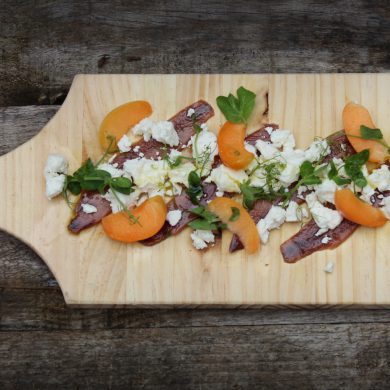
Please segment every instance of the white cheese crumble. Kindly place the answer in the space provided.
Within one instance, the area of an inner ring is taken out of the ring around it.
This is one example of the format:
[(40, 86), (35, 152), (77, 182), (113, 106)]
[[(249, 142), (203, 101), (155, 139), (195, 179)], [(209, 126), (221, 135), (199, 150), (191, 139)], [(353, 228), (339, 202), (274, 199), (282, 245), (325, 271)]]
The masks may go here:
[(170, 146), (177, 146), (179, 143), (179, 138), (177, 133), (172, 122), (168, 121), (160, 121), (162, 122), (157, 122), (153, 124), (152, 129), (152, 138), (162, 143), (166, 144)]
[(104, 164), (100, 164), (97, 168), (100, 170), (102, 170), (108, 172), (111, 176), (111, 177), (115, 178), (123, 176), (124, 172), (123, 170), (117, 168), (112, 164), (106, 163), (102, 163)]
[(262, 140), (257, 140), (255, 145), (256, 147), (259, 151), (262, 157), (267, 160), (271, 159), (280, 154), (280, 151), (274, 146), (270, 143)]
[[(306, 201), (309, 208), (311, 214), (318, 227), (322, 230), (322, 234), (329, 230), (335, 229), (342, 221), (343, 219), (341, 215), (337, 210), (333, 210), (324, 206), (318, 201), (315, 193), (311, 193), (306, 196)], [(319, 235), (318, 231), (315, 235)]]
[(321, 241), (321, 243), (326, 244), (330, 242), (331, 241), (331, 237), (327, 235), (323, 237)]
[(181, 164), (176, 167), (174, 167), (168, 171), (168, 176), (171, 182), (177, 184), (184, 184), (187, 188), (188, 186), (188, 177), (190, 172), (195, 170), (195, 165), (190, 162), (182, 164)]
[(264, 129), (269, 133), (267, 134), (271, 134), (274, 130), (274, 128), (270, 126), (268, 126)]
[(195, 248), (199, 250), (204, 249), (208, 246), (209, 243), (213, 243), (215, 242), (215, 238), (212, 232), (207, 230), (196, 230), (191, 233), (192, 243)]
[(334, 195), (338, 187), (334, 181), (333, 180), (325, 179), (322, 183), (314, 186), (316, 195), (319, 202), (323, 203), (328, 202), (334, 204)]
[(316, 139), (305, 152), (305, 159), (311, 162), (317, 161), (322, 157), (327, 156), (330, 152), (331, 151), (327, 141), (325, 140), (320, 139)]
[(189, 108), (187, 112), (187, 117), (191, 118), (195, 113), (195, 110), (193, 108)]
[(166, 121), (155, 122), (148, 118), (145, 118), (136, 125), (132, 129), (134, 135), (144, 136), (143, 137), (146, 142), (152, 138), (167, 145), (172, 146), (177, 146), (179, 143), (179, 138), (177, 133), (172, 122)]
[(132, 143), (128, 136), (125, 133), (119, 141), (118, 141), (117, 145), (121, 153), (122, 152), (129, 152), (131, 148)]
[(288, 130), (280, 130), (278, 129), (270, 133), (270, 139), (274, 146), (285, 149), (289, 148), (291, 149), (295, 147), (295, 140), (293, 134)]
[[(218, 153), (217, 138), (215, 134), (205, 129), (198, 134), (191, 137), (192, 150), (193, 158), (197, 159), (200, 165), (204, 165), (202, 176), (206, 175), (210, 172), (211, 168), (214, 158)], [(194, 144), (196, 140), (196, 145)]]
[(119, 198), (126, 208), (129, 208), (135, 206), (140, 195), (140, 193), (137, 189), (128, 195), (120, 193), (116, 191), (114, 195), (110, 189), (103, 197), (110, 202), (110, 205), (113, 213), (118, 213), (116, 212), (122, 211), (122, 207), (120, 203), (117, 198)]
[(44, 170), (44, 174), (46, 182), (46, 195), (48, 199), (52, 199), (62, 193), (65, 184), (66, 176), (68, 169), (68, 162), (65, 157), (59, 154), (50, 154), (47, 159), (46, 164)]
[(325, 267), (324, 270), (327, 273), (332, 273), (334, 270), (334, 266), (336, 265), (332, 262), (328, 262)]
[(224, 196), (224, 192), (220, 191), (218, 191), (214, 194), (218, 197), (223, 197)]
[(81, 205), (83, 212), (89, 214), (96, 213), (98, 211), (96, 207), (90, 204), (86, 203), (82, 203)]
[(294, 222), (303, 221), (301, 220), (308, 217), (308, 213), (306, 208), (302, 206), (300, 206), (294, 201), (290, 201), (288, 206), (286, 210), (286, 222)]
[(382, 165), (379, 169), (375, 169), (368, 177), (368, 182), (372, 187), (377, 188), (378, 188), (378, 190), (382, 192), (388, 190), (390, 190), (390, 171), (388, 166), (386, 165)]
[(171, 226), (175, 226), (179, 222), (182, 217), (182, 211), (180, 210), (172, 210), (167, 213), (166, 219), (169, 223)]
[(217, 185), (218, 191), (225, 192), (233, 192), (240, 193), (241, 191), (239, 185), (243, 182), (247, 180), (248, 178), (247, 174), (242, 170), (234, 170), (225, 166), (221, 164), (221, 165), (216, 168), (212, 170), (210, 176), (204, 182), (213, 182)]
[(266, 216), (257, 223), (257, 227), (262, 243), (266, 244), (269, 238), (269, 234), (270, 230), (279, 228), (284, 222), (286, 218), (286, 211), (282, 207), (276, 206), (272, 206), (270, 210)]

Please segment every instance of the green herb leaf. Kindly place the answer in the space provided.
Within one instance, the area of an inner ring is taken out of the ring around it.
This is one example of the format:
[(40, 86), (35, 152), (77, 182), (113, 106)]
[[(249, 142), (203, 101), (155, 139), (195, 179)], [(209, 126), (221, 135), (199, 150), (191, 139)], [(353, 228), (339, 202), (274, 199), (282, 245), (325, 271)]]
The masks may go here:
[(343, 185), (350, 184), (352, 179), (340, 177), (338, 173), (338, 171), (332, 159), (330, 163), (331, 168), (329, 172), (328, 173), (328, 177), (329, 179), (334, 181), (336, 184), (341, 186)]
[(383, 135), (380, 129), (374, 128), (370, 128), (364, 125), (361, 125), (360, 128), (361, 137), (368, 140), (371, 139), (377, 140), (379, 139), (383, 139)]
[(243, 87), (239, 87), (237, 91), (237, 97), (231, 94), (226, 97), (222, 96), (217, 97), (216, 101), (219, 108), (224, 115), (227, 120), (234, 123), (246, 123), (248, 120), (253, 110), (255, 103), (256, 94), (248, 90)]
[(347, 175), (349, 176), (353, 183), (362, 188), (367, 185), (367, 181), (363, 174), (362, 170), (362, 166), (368, 161), (369, 157), (369, 150), (365, 148), (365, 150), (350, 156), (346, 158), (344, 168)]
[(189, 223), (189, 226), (194, 229), (209, 230), (213, 230), (222, 229), (223, 227), (218, 217), (202, 206), (198, 206), (189, 211), (199, 217), (199, 218)]
[(189, 186), (187, 190), (187, 194), (189, 195), (190, 199), (193, 204), (199, 204), (199, 200), (203, 194), (203, 188), (201, 184), (201, 179), (197, 172), (192, 170), (189, 174), (188, 179)]
[(253, 110), (255, 103), (256, 94), (248, 90), (241, 86), (241, 87), (238, 88), (237, 93), (237, 98), (238, 96), (240, 110), (246, 122), (249, 118)]
[(302, 177), (309, 176), (313, 174), (315, 169), (314, 165), (309, 161), (304, 161), (300, 167), (300, 174)]
[(232, 213), (231, 217), (229, 219), (229, 221), (235, 222), (234, 221), (238, 220), (238, 219), (240, 216), (240, 210), (236, 207), (231, 207)]
[(119, 177), (115, 178), (110, 179), (110, 187), (119, 192), (123, 194), (129, 195), (133, 190), (132, 186), (132, 182), (130, 179), (123, 177)]
[(278, 198), (282, 198), (286, 195), (285, 188), (281, 187), (278, 191), (267, 192), (261, 187), (256, 187), (250, 186), (250, 181), (248, 181), (240, 184), (240, 189), (243, 196), (243, 203), (244, 207), (250, 210), (252, 209), (255, 201), (258, 200), (262, 200), (273, 201)]

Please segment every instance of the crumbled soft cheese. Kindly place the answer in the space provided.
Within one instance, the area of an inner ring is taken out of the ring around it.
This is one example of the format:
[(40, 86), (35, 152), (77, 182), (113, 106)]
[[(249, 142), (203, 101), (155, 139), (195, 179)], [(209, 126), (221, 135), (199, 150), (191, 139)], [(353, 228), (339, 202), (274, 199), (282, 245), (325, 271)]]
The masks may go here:
[(154, 121), (148, 118), (145, 118), (142, 120), (132, 128), (132, 131), (134, 135), (143, 136), (143, 137), (146, 142), (150, 140), (152, 136), (152, 130), (154, 123)]
[(318, 230), (315, 234), (316, 237), (320, 236), (328, 231), (330, 229), (324, 228), (322, 228)]
[(329, 154), (331, 150), (330, 149), (328, 142), (326, 140), (316, 139), (305, 152), (305, 159), (311, 162), (318, 161), (320, 158), (325, 156)]
[(165, 161), (158, 161), (143, 158), (137, 159), (127, 160), (124, 164), (124, 170), (126, 174), (132, 177), (135, 185), (142, 191), (155, 194), (158, 190), (159, 192), (164, 185), (166, 178), (168, 174), (168, 164), (165, 163)]
[(195, 113), (195, 110), (193, 108), (189, 108), (187, 112), (187, 117), (191, 118)]
[(308, 188), (305, 186), (299, 186), (297, 192), (297, 196), (302, 199), (304, 199), (304, 195), (303, 197), (304, 192), (306, 192)]
[(215, 239), (215, 238), (212, 232), (207, 230), (195, 230), (195, 231), (191, 233), (192, 242), (194, 247), (199, 250), (204, 249), (206, 248), (208, 243), (214, 243)]
[(132, 143), (128, 136), (125, 134), (124, 134), (117, 144), (118, 148), (119, 148), (120, 152), (129, 152), (131, 148)]
[(269, 133), (267, 134), (271, 134), (274, 130), (274, 128), (270, 126), (268, 126), (264, 129)]
[(133, 150), (134, 150), (134, 152), (138, 153), (140, 149), (140, 146), (138, 145), (136, 146), (135, 146)]
[(326, 229), (323, 233), (330, 229), (336, 228), (341, 222), (343, 218), (339, 212), (326, 207), (321, 204), (318, 200), (315, 193), (311, 193), (306, 196), (306, 201), (312, 216), (317, 225), (321, 229)]
[(279, 180), (283, 186), (287, 187), (294, 182), (298, 180), (299, 174), (299, 166), (289, 162), (287, 162), (287, 163), (281, 173), (280, 172)]
[(302, 206), (300, 206), (294, 201), (290, 201), (288, 206), (286, 210), (286, 222), (296, 222), (308, 217), (308, 213), (306, 208)]
[(274, 146), (270, 143), (262, 140), (257, 140), (255, 145), (256, 147), (259, 151), (262, 157), (267, 160), (270, 159), (274, 158), (275, 156), (280, 155), (280, 151)]
[(224, 196), (224, 192), (220, 191), (218, 191), (214, 194), (218, 197), (223, 197)]
[(342, 143), (340, 146), (342, 151), (346, 151), (347, 147), (346, 144)]
[(333, 180), (326, 179), (321, 183), (319, 184), (314, 186), (315, 192), (318, 200), (322, 203), (328, 202), (334, 204), (334, 197), (335, 191), (339, 188)]
[(291, 149), (295, 147), (295, 140), (293, 134), (288, 130), (282, 130), (276, 129), (275, 131), (271, 132), (270, 137), (271, 141), (276, 148), (281, 148), (285, 149), (289, 148)]
[(169, 153), (169, 157), (172, 162), (176, 161), (178, 157), (182, 156), (182, 153), (179, 151), (175, 149), (171, 149)]
[(166, 144), (170, 146), (177, 146), (179, 143), (179, 138), (177, 133), (172, 122), (168, 121), (161, 121), (153, 124), (152, 129), (152, 138), (162, 143)]
[(390, 171), (388, 166), (386, 165), (382, 165), (379, 169), (375, 169), (368, 177), (368, 181), (371, 186), (375, 188), (379, 188), (377, 189), (382, 192), (388, 190), (390, 190)]
[(152, 138), (162, 143), (172, 146), (177, 146), (179, 143), (179, 138), (177, 133), (172, 122), (166, 121), (155, 122), (149, 118), (145, 118), (132, 128), (133, 134), (142, 136), (146, 142)]
[(286, 218), (286, 211), (282, 207), (276, 206), (272, 206), (270, 210), (266, 216), (257, 223), (257, 227), (261, 240), (263, 244), (267, 243), (269, 235), (270, 230), (279, 228), (284, 222)]
[(240, 193), (241, 191), (239, 185), (243, 182), (248, 179), (247, 174), (242, 170), (234, 170), (225, 166), (221, 164), (221, 165), (216, 168), (212, 170), (210, 176), (204, 181), (209, 182), (214, 182), (217, 186), (218, 190), (224, 192), (235, 192)]
[(179, 222), (182, 217), (182, 211), (180, 210), (172, 210), (167, 213), (166, 219), (169, 223), (171, 226), (175, 226)]
[(122, 211), (122, 207), (120, 203), (117, 198), (118, 197), (123, 204), (127, 208), (135, 206), (137, 203), (138, 198), (140, 194), (139, 190), (135, 190), (128, 195), (120, 193), (117, 190), (114, 195), (110, 189), (103, 197), (110, 202), (111, 208), (113, 213), (117, 212)]
[(255, 146), (252, 145), (246, 142), (244, 142), (244, 148), (249, 152), (255, 155), (256, 157), (256, 151), (257, 153)]
[[(192, 151), (193, 157), (199, 160), (200, 163), (204, 165), (202, 175), (208, 174), (210, 170), (215, 157), (218, 153), (217, 138), (215, 134), (207, 130), (202, 130), (199, 134), (191, 137)], [(194, 144), (196, 139), (196, 145)]]
[(326, 236), (323, 237), (321, 241), (321, 243), (326, 244), (330, 242), (331, 241), (331, 237), (326, 235)]
[(335, 264), (332, 262), (328, 262), (325, 267), (324, 270), (327, 273), (332, 273), (334, 269)]
[(107, 163), (102, 163), (104, 164), (100, 164), (97, 168), (100, 170), (106, 171), (106, 172), (110, 173), (111, 177), (115, 178), (123, 176), (124, 172), (122, 169), (119, 169), (114, 166), (114, 165)]
[(83, 212), (89, 214), (96, 213), (98, 211), (96, 207), (90, 204), (86, 203), (82, 203), (81, 205)]
[(280, 175), (279, 179), (282, 185), (287, 186), (298, 180), (299, 174), (300, 166), (305, 159), (304, 152), (298, 149), (292, 150), (294, 149), (288, 149), (280, 153), (281, 154), (276, 158), (285, 166)]
[(44, 174), (46, 182), (46, 195), (50, 200), (55, 197), (62, 193), (65, 183), (66, 179), (66, 175), (68, 171), (68, 162), (65, 157), (59, 154), (50, 154), (47, 159), (46, 164), (44, 170)]
[(188, 186), (188, 177), (190, 172), (195, 170), (195, 165), (190, 162), (182, 164), (181, 164), (176, 167), (174, 167), (168, 171), (168, 175), (171, 182), (174, 183), (179, 183), (184, 184), (187, 188)]
[[(362, 188), (360, 198), (368, 203), (372, 203), (371, 201), (371, 197), (375, 194), (375, 190), (368, 184), (366, 186)], [(379, 196), (378, 197), (379, 199)]]

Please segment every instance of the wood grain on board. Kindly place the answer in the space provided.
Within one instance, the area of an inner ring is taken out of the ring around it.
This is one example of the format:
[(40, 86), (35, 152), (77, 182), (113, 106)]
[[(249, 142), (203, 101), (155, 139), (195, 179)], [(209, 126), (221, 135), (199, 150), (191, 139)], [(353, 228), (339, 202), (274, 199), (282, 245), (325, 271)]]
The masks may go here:
[[(233, 255), (228, 254), (229, 233), (225, 234), (221, 244), (204, 253), (197, 252), (191, 245), (188, 230), (152, 248), (115, 243), (105, 237), (100, 226), (76, 236), (70, 235), (65, 228), (70, 212), (61, 198), (50, 202), (45, 199), (42, 172), (47, 155), (51, 152), (63, 153), (70, 161), (71, 169), (76, 168), (87, 155), (96, 158), (101, 153), (96, 136), (97, 128), (105, 114), (120, 103), (136, 99), (148, 99), (154, 108), (153, 118), (166, 119), (184, 106), (200, 98), (204, 98), (214, 105), (216, 96), (233, 91), (242, 84), (258, 93), (257, 110), (249, 130), (254, 130), (265, 120), (271, 121), (293, 130), (300, 148), (307, 146), (315, 135), (325, 136), (341, 127), (341, 111), (346, 101), (355, 99), (366, 105), (372, 113), (377, 125), (386, 131), (385, 124), (390, 122), (390, 114), (386, 108), (390, 101), (390, 75), (318, 75), (93, 75), (76, 77), (67, 99), (59, 111), (37, 136), (11, 153), (0, 158), (0, 179), (7, 187), (0, 195), (0, 226), (32, 247), (46, 262), (60, 284), (67, 303), (78, 305), (114, 304), (147, 305), (229, 305), (233, 306), (270, 305), (287, 305), (390, 304), (390, 260), (386, 260), (388, 225), (381, 229), (361, 229), (337, 250), (317, 253), (294, 265), (283, 264), (278, 245), (298, 229), (300, 225), (286, 226), (272, 233), (270, 243), (262, 248), (261, 253), (249, 257), (242, 251)], [(209, 122), (212, 129), (216, 132), (223, 120), (217, 109), (216, 116)], [(322, 271), (328, 261), (333, 261), (337, 264), (331, 276)], [(267, 92), (268, 96), (268, 119), (264, 116)]]

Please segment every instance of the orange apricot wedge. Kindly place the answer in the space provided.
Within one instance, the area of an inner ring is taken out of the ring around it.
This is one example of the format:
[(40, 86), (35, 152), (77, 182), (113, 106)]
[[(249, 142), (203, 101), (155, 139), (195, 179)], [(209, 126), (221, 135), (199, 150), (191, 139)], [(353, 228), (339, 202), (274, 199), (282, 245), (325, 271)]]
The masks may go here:
[(343, 216), (345, 218), (360, 225), (370, 227), (378, 227), (382, 226), (387, 222), (387, 218), (381, 210), (361, 200), (349, 189), (343, 189), (335, 191), (335, 204), (336, 208)]
[[(107, 114), (100, 125), (99, 132), (99, 141), (101, 146), (105, 150), (111, 145), (109, 152), (113, 152), (117, 150), (117, 142), (121, 139), (123, 135), (127, 133), (131, 127), (152, 114), (152, 106), (146, 101), (133, 101), (117, 107)], [(111, 137), (115, 138), (111, 141)]]
[(108, 215), (102, 219), (102, 225), (107, 236), (114, 240), (126, 243), (130, 243), (142, 240), (150, 237), (157, 233), (162, 227), (164, 225), (167, 213), (167, 208), (162, 196), (155, 196), (148, 199), (139, 206), (131, 210), (130, 210), (134, 217), (138, 219), (138, 224), (132, 221), (127, 213), (123, 211), (113, 214)]
[[(238, 235), (245, 248), (248, 253), (255, 253), (260, 247), (260, 240), (258, 231), (254, 222), (245, 208), (239, 203), (229, 198), (223, 197), (217, 197), (208, 204), (208, 209), (219, 217), (223, 223), (226, 223), (229, 230)], [(234, 211), (236, 211), (236, 218), (232, 218), (234, 215)], [(237, 214), (236, 208), (239, 212)]]
[(349, 141), (352, 145), (356, 152), (360, 152), (365, 149), (369, 149), (370, 154), (369, 161), (381, 163), (390, 157), (386, 146), (375, 140), (358, 138), (361, 137), (360, 126), (364, 125), (369, 128), (376, 128), (370, 114), (366, 108), (359, 104), (349, 102), (344, 108), (342, 115), (343, 121), (344, 129)]
[(245, 149), (244, 145), (244, 141), (246, 133), (246, 125), (241, 123), (234, 123), (227, 121), (220, 130), (218, 136), (218, 146), (219, 154), (223, 164), (235, 170), (238, 170), (246, 167), (253, 159), (254, 155)]

